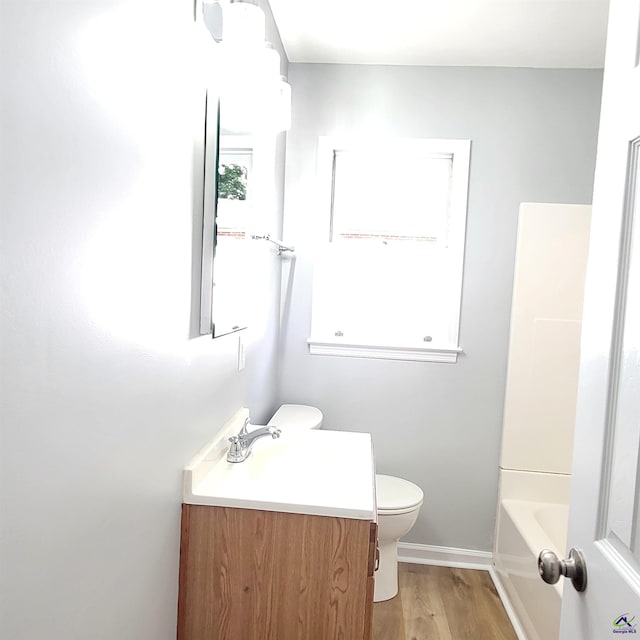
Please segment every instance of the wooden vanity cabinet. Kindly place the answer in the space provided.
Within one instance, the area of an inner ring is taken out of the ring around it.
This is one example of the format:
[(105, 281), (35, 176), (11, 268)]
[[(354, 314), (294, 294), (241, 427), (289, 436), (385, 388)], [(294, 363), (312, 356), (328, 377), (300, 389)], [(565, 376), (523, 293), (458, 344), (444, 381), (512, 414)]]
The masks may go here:
[(177, 640), (370, 640), (376, 546), (376, 524), (365, 520), (295, 514), (246, 509), (183, 504), (182, 516)]

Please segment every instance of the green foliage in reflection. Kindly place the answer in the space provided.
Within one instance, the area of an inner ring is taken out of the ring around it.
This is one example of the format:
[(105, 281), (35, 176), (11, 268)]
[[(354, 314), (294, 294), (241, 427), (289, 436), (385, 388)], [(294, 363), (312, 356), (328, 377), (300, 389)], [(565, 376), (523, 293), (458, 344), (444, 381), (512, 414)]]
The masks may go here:
[(233, 200), (246, 200), (247, 184), (247, 168), (237, 164), (221, 164), (219, 168), (218, 197)]

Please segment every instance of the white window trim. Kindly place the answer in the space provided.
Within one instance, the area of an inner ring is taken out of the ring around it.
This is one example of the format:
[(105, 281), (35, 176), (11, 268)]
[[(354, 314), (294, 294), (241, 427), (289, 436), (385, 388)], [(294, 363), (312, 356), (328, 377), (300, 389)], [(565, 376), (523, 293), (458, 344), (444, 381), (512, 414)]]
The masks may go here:
[[(451, 304), (448, 323), (448, 334), (446, 344), (431, 344), (424, 346), (365, 344), (356, 341), (346, 342), (344, 338), (316, 334), (313, 330), (308, 342), (310, 355), (322, 355), (447, 363), (456, 363), (458, 354), (464, 352), (459, 343), (459, 330), (462, 299), (462, 285), (467, 209), (471, 140), (465, 139), (361, 139), (320, 136), (318, 143), (317, 168), (317, 200), (321, 216), (328, 216), (331, 209), (333, 174), (333, 160), (335, 152), (355, 150), (361, 152), (370, 149), (378, 154), (382, 147), (393, 153), (412, 152), (440, 153), (444, 151), (454, 155), (451, 192), (450, 241), (448, 250), (452, 252), (452, 262), (455, 266), (451, 273), (451, 288), (456, 294)], [(331, 232), (327, 224), (327, 242)]]
[(225, 152), (232, 153), (236, 152), (241, 153), (249, 152), (253, 153), (255, 145), (255, 140), (254, 136), (248, 135), (230, 135), (220, 134), (220, 152)]

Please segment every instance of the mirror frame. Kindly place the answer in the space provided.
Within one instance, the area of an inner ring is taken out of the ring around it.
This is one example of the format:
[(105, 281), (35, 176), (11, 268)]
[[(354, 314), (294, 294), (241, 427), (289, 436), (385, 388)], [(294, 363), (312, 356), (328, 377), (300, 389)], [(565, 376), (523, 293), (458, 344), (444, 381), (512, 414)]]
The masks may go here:
[(213, 96), (212, 91), (208, 89), (205, 94), (204, 158), (204, 165), (202, 211), (202, 248), (201, 271), (200, 326), (200, 335), (210, 334), (215, 337), (215, 324), (213, 320), (213, 295), (214, 283), (213, 276), (215, 252), (217, 241), (216, 223), (219, 143), (219, 100)]

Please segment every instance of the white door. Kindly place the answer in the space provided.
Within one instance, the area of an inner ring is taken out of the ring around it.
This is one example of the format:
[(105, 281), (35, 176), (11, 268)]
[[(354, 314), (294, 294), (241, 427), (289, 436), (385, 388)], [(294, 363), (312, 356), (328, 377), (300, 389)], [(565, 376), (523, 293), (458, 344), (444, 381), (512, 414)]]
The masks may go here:
[(573, 480), (568, 546), (583, 551), (587, 569), (587, 589), (579, 594), (568, 581), (564, 586), (561, 628), (561, 640), (602, 640), (640, 632), (640, 211), (640, 71), (639, 60), (640, 0), (611, 0), (601, 120), (594, 192), (591, 240), (586, 282)]

